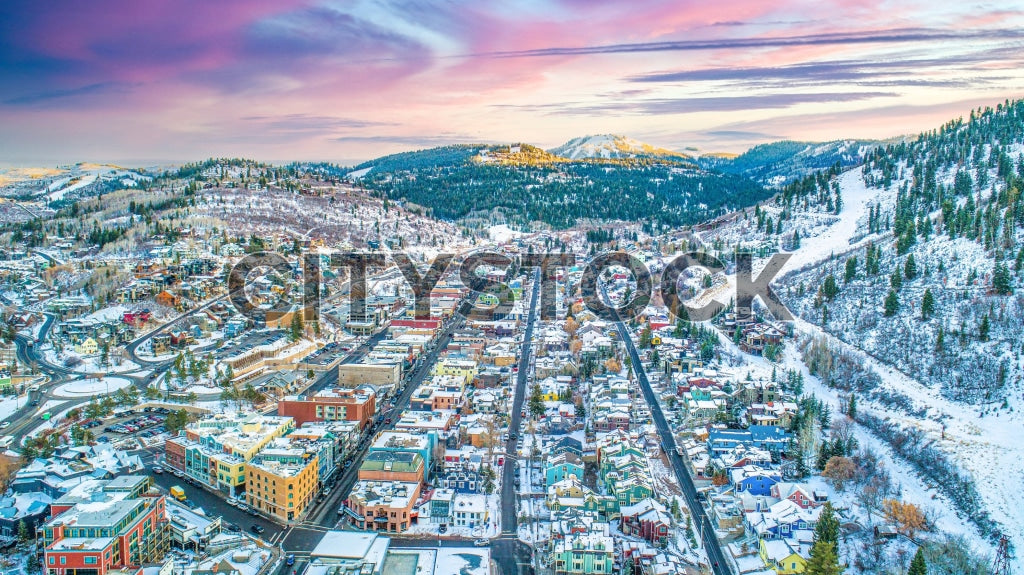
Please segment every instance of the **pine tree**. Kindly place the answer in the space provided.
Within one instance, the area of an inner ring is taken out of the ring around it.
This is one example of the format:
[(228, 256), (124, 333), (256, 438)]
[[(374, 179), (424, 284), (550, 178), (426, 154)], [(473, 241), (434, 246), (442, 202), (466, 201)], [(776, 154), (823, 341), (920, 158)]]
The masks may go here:
[(813, 545), (810, 556), (806, 566), (805, 573), (808, 575), (842, 575), (846, 568), (840, 565), (836, 551), (836, 544), (828, 542), (820, 542)]
[(944, 349), (944, 329), (941, 325), (938, 330), (935, 347), (935, 352), (942, 352)]
[(884, 316), (889, 317), (895, 315), (899, 308), (899, 298), (894, 290), (890, 290), (884, 301)]
[(815, 464), (815, 466), (818, 471), (823, 471), (828, 461), (832, 456), (832, 447), (827, 441), (823, 441), (820, 446)]
[(894, 270), (890, 277), (890, 284), (892, 289), (897, 291), (901, 289), (902, 285), (902, 274), (898, 268)]
[(839, 290), (835, 277), (830, 273), (825, 279), (822, 288), (822, 294), (825, 299), (831, 300), (838, 294)]
[(934, 313), (935, 305), (935, 301), (930, 288), (926, 288), (923, 297), (921, 305), (921, 316), (923, 320), (928, 320), (930, 316)]
[(1013, 292), (1009, 269), (1003, 262), (997, 262), (994, 268), (992, 278), (992, 288), (995, 293), (999, 295), (1008, 295)]
[(904, 275), (906, 279), (910, 280), (915, 278), (917, 274), (917, 269), (915, 260), (913, 254), (909, 254), (909, 255), (904, 265)]
[(844, 281), (846, 283), (848, 283), (854, 279), (855, 279), (856, 275), (857, 260), (856, 256), (852, 256), (846, 260), (845, 268)]
[(297, 341), (302, 338), (303, 332), (303, 320), (302, 316), (304, 312), (300, 309), (293, 312), (290, 327), (290, 337), (293, 341)]
[(847, 414), (851, 419), (856, 417), (857, 408), (856, 395), (851, 393), (849, 397), (847, 408)]
[(923, 552), (923, 548), (919, 547), (910, 565), (906, 575), (927, 575), (927, 567)]
[(814, 531), (814, 544), (824, 543), (833, 544), (833, 550), (837, 549), (840, 525), (833, 508), (830, 502), (826, 502), (823, 507)]
[(533, 416), (538, 417), (544, 414), (544, 405), (542, 397), (542, 391), (539, 384), (535, 383), (531, 391), (531, 395), (529, 399), (529, 410)]
[(979, 334), (979, 340), (986, 343), (989, 339), (990, 331), (990, 323), (988, 314), (984, 314), (980, 323), (978, 332)]

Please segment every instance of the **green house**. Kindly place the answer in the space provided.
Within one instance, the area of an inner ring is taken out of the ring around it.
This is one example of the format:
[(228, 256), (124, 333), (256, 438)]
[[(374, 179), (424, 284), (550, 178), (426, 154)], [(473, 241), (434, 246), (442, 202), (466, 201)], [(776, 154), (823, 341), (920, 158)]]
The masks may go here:
[(599, 532), (578, 533), (559, 541), (555, 541), (552, 546), (551, 565), (553, 572), (558, 575), (611, 574), (614, 568), (614, 543), (612, 538)]

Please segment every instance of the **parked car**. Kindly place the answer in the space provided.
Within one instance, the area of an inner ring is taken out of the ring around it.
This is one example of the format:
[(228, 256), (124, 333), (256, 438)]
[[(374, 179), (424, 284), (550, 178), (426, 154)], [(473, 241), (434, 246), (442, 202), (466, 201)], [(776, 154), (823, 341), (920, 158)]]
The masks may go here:
[(487, 539), (478, 539), (474, 541), (474, 545), (480, 547), (490, 546), (490, 541)]
[(232, 524), (228, 524), (226, 527), (228, 531), (232, 532), (237, 533), (241, 531), (241, 528), (236, 525)]
[(253, 524), (250, 529), (253, 533), (257, 534), (261, 534), (265, 532), (265, 528), (262, 526), (258, 524)]
[(154, 474), (161, 474), (164, 472), (163, 471), (162, 467), (158, 466), (153, 466), (151, 469)]

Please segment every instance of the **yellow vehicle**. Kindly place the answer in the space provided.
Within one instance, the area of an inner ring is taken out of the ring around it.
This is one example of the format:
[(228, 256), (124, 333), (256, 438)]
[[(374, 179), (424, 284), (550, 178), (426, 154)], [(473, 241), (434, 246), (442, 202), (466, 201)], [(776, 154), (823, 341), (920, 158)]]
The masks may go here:
[(186, 497), (184, 490), (179, 486), (172, 486), (169, 490), (171, 496), (180, 501), (185, 501)]

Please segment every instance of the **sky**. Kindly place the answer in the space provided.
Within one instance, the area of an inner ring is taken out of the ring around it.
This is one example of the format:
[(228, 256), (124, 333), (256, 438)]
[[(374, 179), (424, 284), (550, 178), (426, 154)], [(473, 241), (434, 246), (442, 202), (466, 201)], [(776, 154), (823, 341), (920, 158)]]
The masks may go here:
[(931, 129), (980, 107), (1024, 96), (1024, 4), (1007, 2), (824, 0), (519, 0), (515, 1), (265, 0), (5, 0), (0, 8), (0, 165), (47, 166), (84, 160), (138, 166), (238, 156), (273, 162), (315, 160), (351, 165), (386, 153), (466, 142), (526, 142), (549, 148), (581, 135), (616, 133), (671, 149), (737, 153), (755, 144), (784, 139), (816, 141), (850, 138), (886, 138)]

